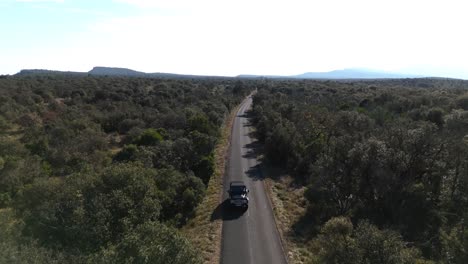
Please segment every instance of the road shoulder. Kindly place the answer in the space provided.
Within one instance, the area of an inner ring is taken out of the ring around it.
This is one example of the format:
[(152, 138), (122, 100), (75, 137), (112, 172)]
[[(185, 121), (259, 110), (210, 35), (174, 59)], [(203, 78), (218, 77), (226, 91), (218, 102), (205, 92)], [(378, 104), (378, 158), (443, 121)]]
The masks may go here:
[(271, 202), (276, 224), (288, 263), (307, 263), (312, 257), (307, 249), (307, 242), (301, 239), (300, 236), (296, 235), (294, 229), (294, 224), (305, 214), (306, 206), (306, 202), (303, 195), (305, 188), (303, 187), (299, 188), (294, 186), (292, 178), (285, 174), (281, 174), (279, 170), (265, 164), (262, 164), (262, 172), (265, 178), (265, 188), (268, 196)]

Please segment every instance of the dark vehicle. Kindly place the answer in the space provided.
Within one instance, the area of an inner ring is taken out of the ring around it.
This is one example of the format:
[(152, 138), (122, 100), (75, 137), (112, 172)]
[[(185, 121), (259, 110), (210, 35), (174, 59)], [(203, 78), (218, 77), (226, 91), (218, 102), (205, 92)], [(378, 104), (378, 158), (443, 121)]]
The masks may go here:
[(248, 208), (249, 199), (247, 195), (249, 191), (245, 184), (241, 181), (233, 181), (230, 183), (230, 187), (228, 191), (229, 194), (230, 204), (232, 206), (247, 208)]

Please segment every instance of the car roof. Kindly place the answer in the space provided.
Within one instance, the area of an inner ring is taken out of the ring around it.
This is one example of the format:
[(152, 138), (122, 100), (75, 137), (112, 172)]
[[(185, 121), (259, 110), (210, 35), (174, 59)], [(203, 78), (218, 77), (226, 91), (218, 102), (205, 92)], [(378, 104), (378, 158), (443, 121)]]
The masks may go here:
[(232, 181), (230, 184), (230, 186), (245, 186), (244, 182), (242, 181)]

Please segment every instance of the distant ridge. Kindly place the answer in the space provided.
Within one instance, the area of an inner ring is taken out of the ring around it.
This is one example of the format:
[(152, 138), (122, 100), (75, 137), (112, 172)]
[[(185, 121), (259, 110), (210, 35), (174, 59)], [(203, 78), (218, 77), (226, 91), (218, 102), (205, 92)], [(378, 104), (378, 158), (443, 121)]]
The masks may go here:
[(85, 75), (88, 73), (82, 72), (62, 71), (49, 70), (41, 69), (24, 69), (19, 72), (20, 73), (14, 74), (17, 75), (21, 76), (26, 75), (52, 75), (56, 74), (67, 75)]
[(203, 79), (226, 78), (231, 78), (233, 77), (217, 76), (188, 75), (181, 74), (165, 73), (147, 73), (125, 68), (96, 66), (91, 70), (87, 72), (80, 72), (60, 71), (40, 69), (24, 69), (19, 72), (15, 76), (42, 75), (72, 75), (87, 76), (85, 75), (94, 76), (104, 76), (127, 77), (136, 77), (157, 78), (161, 78), (194, 79)]
[(146, 73), (133, 70), (125, 68), (107, 67), (100, 67), (98, 66), (89, 71), (88, 74), (93, 75), (97, 75), (104, 76), (102, 75), (113, 76), (130, 76), (141, 77), (146, 75)]
[(326, 72), (309, 72), (297, 75), (284, 76), (276, 75), (239, 75), (238, 78), (274, 78), (279, 79), (283, 78), (290, 79), (389, 79), (412, 78), (422, 78), (426, 76), (417, 75), (403, 74), (382, 72), (376, 71), (356, 69), (345, 69), (343, 70), (337, 70)]
[(431, 76), (392, 73), (358, 69), (351, 69), (337, 70), (326, 72), (309, 72), (297, 75), (284, 76), (278, 75), (239, 75), (235, 77), (215, 76), (190, 75), (166, 73), (147, 73), (125, 68), (98, 66), (87, 72), (80, 72), (60, 71), (37, 69), (25, 69), (16, 74), (20, 76), (31, 75), (54, 75), (58, 74), (65, 75), (73, 75), (108, 76), (136, 77), (157, 78), (193, 79), (233, 78), (258, 79), (315, 79), (334, 80), (365, 79), (391, 79), (414, 78), (426, 78)]
[(405, 74), (393, 73), (374, 71), (355, 69), (345, 69), (343, 70), (336, 70), (328, 72), (310, 72), (294, 76), (294, 78), (309, 79), (386, 79), (390, 78), (394, 79), (401, 78), (420, 78), (425, 76)]

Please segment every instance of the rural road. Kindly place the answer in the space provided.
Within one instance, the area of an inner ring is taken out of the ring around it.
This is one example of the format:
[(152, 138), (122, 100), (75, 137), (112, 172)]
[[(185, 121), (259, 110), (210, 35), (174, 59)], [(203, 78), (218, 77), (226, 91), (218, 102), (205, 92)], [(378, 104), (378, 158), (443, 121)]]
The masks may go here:
[[(251, 106), (253, 100), (249, 97), (241, 106), (234, 121), (232, 130), (231, 145), (228, 157), (227, 174), (224, 179), (224, 188), (223, 203), (218, 207), (219, 215), (223, 220), (222, 235), (221, 263), (226, 264), (232, 263), (237, 264), (263, 264), (287, 263), (282, 247), (280, 238), (276, 227), (272, 209), (264, 187), (262, 176), (256, 156), (255, 146), (256, 144), (249, 134), (252, 130), (246, 116), (246, 112)], [(240, 180), (244, 181), (250, 190), (249, 197), (249, 208), (245, 211), (241, 209), (233, 208), (229, 207), (227, 190), (229, 187), (229, 181)]]

